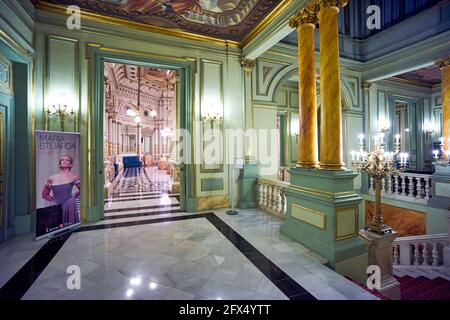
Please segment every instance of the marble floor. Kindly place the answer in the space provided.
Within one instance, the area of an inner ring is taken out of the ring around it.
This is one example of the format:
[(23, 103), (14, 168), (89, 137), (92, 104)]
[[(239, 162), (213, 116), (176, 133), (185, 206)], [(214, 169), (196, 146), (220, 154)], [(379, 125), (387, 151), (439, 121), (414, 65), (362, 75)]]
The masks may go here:
[[(208, 300), (212, 299), (239, 300), (373, 300), (377, 298), (325, 266), (327, 261), (279, 232), (282, 220), (257, 209), (240, 210), (238, 215), (231, 216), (226, 214), (225, 209), (194, 213), (185, 213), (180, 210), (178, 195), (169, 193), (168, 184), (152, 185), (151, 189), (138, 191), (132, 179), (144, 180), (160, 173), (149, 170), (140, 172), (139, 176), (123, 176), (114, 196), (105, 200), (105, 219), (95, 224), (85, 224), (76, 231), (48, 241), (35, 242), (25, 237), (0, 245), (0, 299), (54, 300), (75, 299), (114, 300), (118, 299), (139, 300)], [(78, 266), (80, 271), (80, 289), (70, 290), (67, 286), (69, 266)]]

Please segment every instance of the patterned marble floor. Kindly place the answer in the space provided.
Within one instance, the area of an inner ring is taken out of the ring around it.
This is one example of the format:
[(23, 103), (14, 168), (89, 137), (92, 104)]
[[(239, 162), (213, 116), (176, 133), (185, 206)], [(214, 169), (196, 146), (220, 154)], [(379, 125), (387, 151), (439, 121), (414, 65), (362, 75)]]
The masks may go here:
[[(182, 300), (186, 299), (267, 300), (310, 300), (314, 299), (339, 300), (372, 300), (377, 298), (331, 270), (325, 266), (326, 260), (316, 255), (300, 244), (286, 237), (279, 232), (282, 220), (259, 210), (241, 210), (237, 216), (226, 215), (225, 209), (211, 212), (187, 213), (180, 211), (178, 195), (170, 194), (164, 183), (160, 189), (153, 186), (151, 190), (135, 190), (135, 182), (129, 179), (163, 178), (157, 171), (140, 171), (140, 176), (120, 177), (121, 181), (113, 197), (105, 201), (105, 219), (95, 224), (85, 224), (77, 231), (44, 243), (16, 239), (13, 245), (1, 244), (0, 252), (0, 298), (34, 299), (153, 299)], [(66, 285), (68, 277), (67, 268), (72, 265), (80, 266), (81, 275), (81, 290), (69, 290)], [(15, 253), (12, 257), (7, 258), (12, 249)]]

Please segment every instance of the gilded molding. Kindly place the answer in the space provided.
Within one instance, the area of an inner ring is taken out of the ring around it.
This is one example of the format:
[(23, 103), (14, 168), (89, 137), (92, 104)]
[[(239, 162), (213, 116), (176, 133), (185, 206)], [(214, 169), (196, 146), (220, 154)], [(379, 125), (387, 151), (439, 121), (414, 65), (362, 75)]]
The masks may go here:
[(312, 2), (308, 7), (302, 9), (295, 15), (290, 18), (289, 22), (289, 26), (296, 29), (306, 24), (311, 24), (315, 26), (318, 22), (318, 15), (319, 7), (317, 3), (316, 2)]
[(361, 86), (363, 90), (364, 89), (370, 89), (372, 87), (372, 83), (367, 81), (364, 81)]
[(333, 7), (340, 8), (344, 7), (348, 4), (348, 0), (315, 0), (317, 1), (317, 5), (322, 9), (323, 8)]
[(242, 58), (241, 61), (241, 66), (244, 70), (244, 71), (248, 72), (252, 72), (255, 66), (255, 60), (245, 59), (247, 58)]
[(439, 60), (435, 62), (435, 65), (440, 66), (438, 67), (442, 69), (449, 66), (450, 66), (450, 55), (449, 57)]

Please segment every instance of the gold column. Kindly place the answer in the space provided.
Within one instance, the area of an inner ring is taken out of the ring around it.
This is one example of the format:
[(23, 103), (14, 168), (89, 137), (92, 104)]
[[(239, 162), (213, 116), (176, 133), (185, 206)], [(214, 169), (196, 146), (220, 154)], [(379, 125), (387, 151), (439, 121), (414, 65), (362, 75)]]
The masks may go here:
[(140, 144), (141, 138), (141, 127), (138, 123), (137, 127), (136, 142), (136, 152), (138, 156), (139, 158), (141, 154), (141, 142)]
[(314, 33), (315, 26), (317, 23), (317, 13), (318, 7), (316, 3), (313, 3), (307, 7), (301, 10), (297, 15), (292, 17), (289, 23), (292, 28), (296, 28), (298, 33), (298, 61), (299, 69), (298, 73), (299, 77), (299, 142), (297, 167), (312, 168), (317, 167), (318, 163), (317, 134), (317, 120), (316, 87), (315, 56)]
[(445, 151), (450, 150), (450, 57), (442, 60), (437, 62), (437, 63), (441, 69), (442, 75), (442, 80), (441, 84), (442, 96), (442, 137), (444, 138), (443, 147)]
[(321, 109), (320, 150), (320, 168), (326, 170), (345, 170), (344, 164), (342, 160), (342, 134), (341, 121), (342, 117), (341, 102), (340, 68), (339, 61), (338, 15), (339, 9), (347, 4), (348, 0), (319, 0), (320, 12), (319, 10), (320, 38), (320, 67)]

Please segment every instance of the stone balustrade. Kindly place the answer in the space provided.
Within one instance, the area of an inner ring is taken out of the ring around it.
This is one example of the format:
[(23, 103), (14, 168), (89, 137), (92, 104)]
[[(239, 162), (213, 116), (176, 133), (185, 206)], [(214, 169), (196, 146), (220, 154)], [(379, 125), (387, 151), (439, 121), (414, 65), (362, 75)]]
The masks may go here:
[(448, 234), (436, 234), (434, 235), (426, 235), (405, 237), (397, 238), (393, 243), (393, 260), (394, 268), (404, 267), (409, 268), (435, 268), (439, 269), (444, 268), (444, 256), (443, 252), (445, 247), (449, 245)]
[(278, 216), (282, 218), (286, 215), (286, 202), (285, 189), (289, 184), (285, 182), (263, 179), (258, 179), (258, 207), (263, 210)]
[[(402, 173), (398, 176), (389, 176), (382, 180), (382, 196), (385, 197), (415, 203), (424, 204), (428, 204), (428, 202), (432, 196), (432, 191), (431, 174)], [(375, 193), (375, 181), (371, 176), (369, 179), (369, 194), (374, 195)]]

